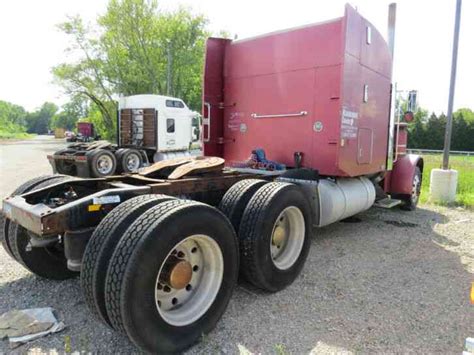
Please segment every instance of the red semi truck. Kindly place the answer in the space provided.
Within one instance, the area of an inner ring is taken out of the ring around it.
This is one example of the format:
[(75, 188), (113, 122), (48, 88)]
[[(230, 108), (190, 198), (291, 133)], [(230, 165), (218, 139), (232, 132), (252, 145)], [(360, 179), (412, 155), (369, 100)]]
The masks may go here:
[(66, 131), (66, 141), (69, 142), (87, 142), (100, 139), (100, 135), (98, 137), (95, 131), (94, 124), (89, 122), (77, 122), (76, 126), (77, 128), (77, 135), (73, 132), (69, 132), (69, 136)]
[(206, 49), (203, 98), (203, 141), (206, 158), (187, 157), (159, 162), (138, 173), (94, 179), (87, 179), (58, 175), (36, 178), (24, 184), (2, 202), (5, 219), (3, 244), (8, 253), (29, 270), (43, 278), (63, 279), (80, 275), (86, 301), (93, 313), (106, 324), (124, 333), (142, 350), (149, 352), (178, 352), (188, 347), (213, 328), (225, 310), (239, 274), (249, 283), (267, 292), (276, 292), (290, 285), (298, 276), (308, 255), (312, 230), (354, 215), (369, 208), (375, 203), (386, 206), (400, 205), (406, 209), (415, 209), (420, 191), (423, 160), (418, 156), (406, 154), (406, 123), (394, 120), (391, 71), (392, 63), (390, 48), (377, 30), (348, 5), (342, 18), (238, 41), (210, 37)]

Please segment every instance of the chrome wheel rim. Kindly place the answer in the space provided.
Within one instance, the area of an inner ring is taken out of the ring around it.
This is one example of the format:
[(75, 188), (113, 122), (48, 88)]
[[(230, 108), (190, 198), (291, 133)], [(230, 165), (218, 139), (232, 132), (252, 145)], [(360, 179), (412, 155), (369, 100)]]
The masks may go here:
[(191, 235), (177, 244), (169, 253), (160, 267), (155, 284), (155, 303), (160, 316), (169, 324), (175, 326), (185, 326), (194, 322), (204, 315), (213, 303), (219, 291), (223, 280), (224, 264), (222, 252), (218, 244), (209, 235)]
[(133, 172), (137, 171), (140, 167), (140, 157), (136, 154), (129, 154), (126, 160), (126, 164), (128, 171), (132, 171)]
[(417, 202), (419, 197), (420, 191), (420, 179), (419, 175), (415, 175), (413, 180), (412, 191), (412, 202), (415, 203)]
[(279, 215), (274, 224), (270, 241), (270, 250), (273, 263), (279, 269), (286, 270), (293, 266), (300, 256), (303, 246), (305, 238), (305, 224), (304, 217), (300, 209), (294, 206), (291, 206), (284, 209)]
[(111, 173), (113, 168), (113, 161), (111, 157), (107, 155), (103, 154), (105, 155), (100, 156), (97, 161), (97, 169), (101, 174), (106, 175)]

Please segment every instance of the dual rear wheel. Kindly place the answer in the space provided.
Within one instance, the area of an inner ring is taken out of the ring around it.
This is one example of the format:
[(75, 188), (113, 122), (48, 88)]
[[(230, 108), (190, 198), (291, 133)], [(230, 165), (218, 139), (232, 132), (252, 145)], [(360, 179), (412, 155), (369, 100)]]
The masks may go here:
[(90, 170), (92, 176), (99, 178), (112, 175), (118, 172), (128, 173), (137, 172), (143, 165), (143, 158), (140, 152), (135, 149), (123, 148), (116, 151), (115, 153), (109, 150), (103, 149), (97, 149), (86, 153)]
[[(219, 207), (229, 218), (217, 209), (202, 203), (160, 195), (145, 195), (130, 199), (117, 207), (101, 221), (88, 244), (84, 255), (81, 278), (87, 304), (98, 317), (112, 328), (126, 334), (141, 349), (148, 352), (178, 352), (184, 350), (213, 328), (225, 310), (237, 281), (240, 260), (240, 274), (249, 282), (266, 291), (275, 292), (291, 284), (300, 272), (309, 251), (309, 234), (311, 230), (311, 217), (309, 204), (300, 189), (295, 185), (283, 183), (268, 183), (262, 180), (247, 180), (234, 185), (225, 195)], [(238, 238), (234, 232), (238, 225)]]
[(238, 232), (241, 265), (240, 270), (241, 277), (249, 283), (267, 292), (275, 292), (284, 288), (293, 282), (300, 273), (309, 252), (312, 225), (311, 208), (300, 187), (293, 184), (278, 182), (268, 182), (260, 180), (243, 180), (230, 188), (223, 197), (220, 208), (230, 219), (234, 227)]
[(94, 232), (85, 252), (82, 269), (81, 280), (87, 303), (96, 315), (114, 329), (126, 333), (137, 346), (148, 352), (178, 352), (188, 347), (213, 328), (225, 310), (237, 280), (239, 260), (238, 242), (231, 224), (224, 215), (215, 208), (198, 202), (183, 200), (161, 195), (146, 195), (130, 199), (117, 207), (103, 219)]
[[(193, 344), (204, 334), (212, 330), (226, 309), (239, 275), (239, 262), (241, 276), (250, 283), (266, 291), (275, 292), (291, 284), (299, 274), (309, 251), (309, 237), (311, 229), (311, 213), (309, 204), (299, 187), (292, 184), (259, 180), (243, 180), (228, 190), (219, 207), (224, 213), (206, 204), (162, 195), (143, 195), (127, 200), (111, 211), (96, 228), (87, 246), (82, 260), (81, 281), (87, 305), (105, 324), (124, 333), (141, 349), (148, 352), (179, 352)], [(28, 231), (7, 220), (8, 240), (3, 243), (9, 252), (29, 269), (40, 276), (59, 279), (74, 276), (67, 268), (60, 238), (51, 250), (34, 248), (32, 255), (28, 247)], [(59, 176), (33, 182), (16, 193), (22, 193), (69, 178)]]

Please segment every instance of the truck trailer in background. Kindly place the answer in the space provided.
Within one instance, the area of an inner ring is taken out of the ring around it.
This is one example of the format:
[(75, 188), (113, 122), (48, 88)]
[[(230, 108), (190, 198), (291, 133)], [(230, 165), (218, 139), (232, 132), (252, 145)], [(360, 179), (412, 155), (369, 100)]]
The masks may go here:
[[(213, 328), (226, 309), (239, 275), (248, 283), (266, 292), (278, 292), (291, 284), (298, 276), (308, 255), (313, 228), (328, 225), (369, 209), (375, 203), (384, 207), (400, 206), (408, 211), (417, 207), (424, 161), (418, 156), (406, 153), (407, 123), (394, 117), (394, 86), (392, 82), (392, 57), (389, 47), (375, 27), (351, 7), (346, 5), (345, 16), (333, 20), (237, 41), (212, 37), (207, 40), (204, 72), (202, 138), (205, 157), (184, 156), (162, 160), (138, 172), (95, 179), (55, 175), (34, 179), (19, 187), (12, 196), (3, 200), (5, 249), (19, 262), (35, 274), (52, 279), (65, 279), (80, 274), (86, 302), (96, 316), (111, 327), (126, 334), (142, 351), (153, 353), (180, 352), (193, 344)], [(188, 113), (178, 117), (181, 107), (156, 108), (127, 99), (120, 110), (118, 131), (119, 147), (140, 147), (156, 157), (162, 149), (171, 153), (170, 147), (186, 148), (191, 140)], [(186, 133), (182, 137), (172, 136), (181, 126)]]

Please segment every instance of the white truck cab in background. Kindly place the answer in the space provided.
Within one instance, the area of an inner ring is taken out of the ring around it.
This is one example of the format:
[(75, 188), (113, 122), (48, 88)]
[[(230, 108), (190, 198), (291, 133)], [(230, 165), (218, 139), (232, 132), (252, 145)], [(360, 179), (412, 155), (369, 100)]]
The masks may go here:
[(75, 143), (48, 156), (54, 173), (84, 177), (96, 177), (100, 178), (116, 174), (135, 172), (151, 163), (178, 157), (183, 157), (202, 154), (200, 136), (200, 117), (199, 113), (191, 111), (181, 99), (172, 97), (146, 94), (122, 97), (118, 100), (116, 144), (106, 141), (82, 142)]
[(153, 158), (154, 162), (183, 156), (200, 154), (199, 131), (199, 113), (190, 110), (184, 102), (178, 98), (159, 95), (144, 94), (120, 97), (118, 103), (118, 143), (119, 147), (131, 146), (155, 151)]

